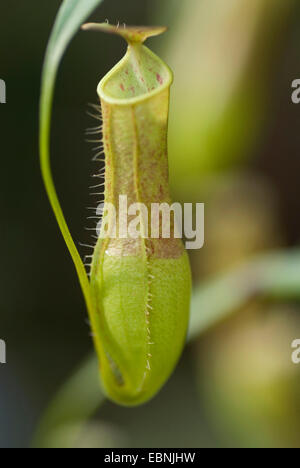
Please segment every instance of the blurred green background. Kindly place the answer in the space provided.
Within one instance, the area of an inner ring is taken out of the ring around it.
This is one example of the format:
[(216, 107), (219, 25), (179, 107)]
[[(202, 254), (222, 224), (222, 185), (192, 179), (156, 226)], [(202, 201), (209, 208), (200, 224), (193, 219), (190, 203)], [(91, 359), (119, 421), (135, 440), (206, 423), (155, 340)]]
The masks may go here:
[[(170, 174), (174, 201), (206, 202), (206, 245), (201, 251), (190, 252), (195, 285), (259, 253), (298, 245), (300, 238), (300, 163), (299, 108), (291, 102), (291, 82), (299, 76), (300, 4), (293, 0), (167, 0), (105, 0), (93, 16), (93, 20), (137, 24), (166, 24), (171, 28), (166, 35), (149, 41), (149, 45), (173, 68), (175, 74), (170, 115)], [(49, 206), (41, 180), (38, 161), (38, 105), (42, 64), (47, 42), (61, 0), (43, 2), (36, 0), (5, 2), (1, 0), (0, 31), (0, 76), (7, 84), (7, 104), (0, 107), (2, 179), (1, 186), (1, 252), (0, 338), (6, 339), (8, 364), (0, 366), (0, 447), (27, 447), (30, 443), (37, 424), (50, 399), (72, 371), (93, 350), (84, 303), (74, 269)], [(84, 447), (300, 447), (300, 367), (291, 363), (291, 342), (300, 336), (300, 306), (298, 302), (282, 301), (273, 304), (254, 295), (252, 302), (200, 337), (194, 345), (188, 346), (174, 375), (157, 397), (145, 406), (133, 409), (120, 408), (106, 401), (82, 430), (74, 445)], [(61, 66), (56, 90), (52, 134), (52, 165), (58, 190), (75, 242), (90, 243), (86, 207), (92, 203), (89, 195), (90, 176), (95, 170), (91, 148), (85, 141), (84, 131), (95, 123), (86, 113), (88, 103), (97, 103), (96, 88), (98, 81), (123, 55), (126, 46), (116, 37), (105, 37), (80, 32), (72, 43)], [(64, 446), (73, 444), (71, 426), (56, 435)]]

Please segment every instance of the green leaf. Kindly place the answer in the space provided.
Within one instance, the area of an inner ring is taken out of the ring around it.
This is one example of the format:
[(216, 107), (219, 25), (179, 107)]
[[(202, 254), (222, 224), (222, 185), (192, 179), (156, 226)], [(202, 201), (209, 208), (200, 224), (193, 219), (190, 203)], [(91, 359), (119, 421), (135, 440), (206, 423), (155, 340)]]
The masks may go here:
[(257, 256), (251, 260), (228, 272), (222, 274), (201, 284), (195, 291), (192, 299), (190, 327), (189, 328), (188, 341), (192, 341), (200, 335), (226, 318), (243, 307), (248, 302), (254, 298), (268, 297), (274, 300), (296, 300), (300, 299), (300, 249), (273, 252)]
[(58, 429), (72, 426), (74, 431), (75, 426), (77, 428), (76, 433), (71, 435), (75, 440), (79, 435), (85, 421), (94, 413), (105, 398), (104, 394), (99, 387), (98, 359), (94, 353), (86, 359), (75, 371), (57, 393), (45, 412), (39, 426), (33, 445), (36, 447), (51, 448), (55, 439), (55, 445), (59, 444), (63, 449), (65, 444), (65, 436), (63, 441), (56, 435), (59, 433)]
[(63, 236), (75, 265), (88, 310), (91, 310), (90, 291), (88, 278), (82, 261), (73, 240), (66, 222), (56, 191), (51, 172), (50, 159), (50, 136), (52, 108), (55, 85), (58, 69), (60, 63), (64, 53), (72, 38), (93, 11), (103, 0), (64, 0), (58, 13), (47, 48), (42, 77), (42, 82), (40, 104), (40, 161), (42, 174), (47, 193), (53, 210)]

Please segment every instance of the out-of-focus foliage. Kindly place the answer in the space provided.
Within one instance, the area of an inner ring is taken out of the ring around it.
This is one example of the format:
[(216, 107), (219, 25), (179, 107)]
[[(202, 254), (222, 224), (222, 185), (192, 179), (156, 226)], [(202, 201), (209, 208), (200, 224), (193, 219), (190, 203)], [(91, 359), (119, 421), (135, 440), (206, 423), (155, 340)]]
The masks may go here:
[(93, 415), (101, 403), (105, 398), (100, 389), (98, 371), (98, 361), (96, 355), (93, 354), (90, 358), (82, 363), (82, 364), (66, 382), (57, 394), (47, 409), (39, 426), (39, 429), (34, 441), (34, 446), (41, 446), (45, 448), (71, 446), (78, 444), (85, 427), (82, 421), (86, 422), (89, 417)]
[(204, 401), (207, 417), (215, 429), (223, 445), (238, 447), (260, 447), (264, 448), (299, 447), (300, 425), (299, 421), (300, 409), (300, 379), (299, 370), (291, 359), (292, 350), (290, 345), (296, 336), (300, 336), (300, 322), (299, 307), (281, 305), (263, 306), (249, 307), (249, 309), (225, 324), (216, 331), (207, 335), (198, 348), (199, 370), (199, 391)]
[[(238, 264), (243, 260), (251, 256), (268, 249), (274, 249), (280, 247), (283, 243), (277, 211), (276, 197), (272, 188), (266, 179), (254, 174), (239, 171), (222, 175), (216, 175), (205, 178), (197, 191), (199, 199), (204, 200), (206, 209), (205, 218), (205, 249), (193, 252), (192, 259), (195, 278), (200, 279), (225, 270)], [(196, 193), (192, 197), (196, 201)]]
[(173, 104), (170, 121), (170, 152), (172, 181), (176, 192), (180, 186), (190, 186), (191, 182), (206, 173), (227, 168), (237, 163), (242, 164), (251, 153), (255, 140), (261, 133), (269, 97), (269, 83), (274, 69), (273, 52), (279, 44), (282, 31), (294, 0), (274, 0), (271, 5), (270, 0), (199, 0), (190, 0), (180, 5), (180, 11), (171, 30), (166, 56), (175, 73), (175, 81), (173, 91)]

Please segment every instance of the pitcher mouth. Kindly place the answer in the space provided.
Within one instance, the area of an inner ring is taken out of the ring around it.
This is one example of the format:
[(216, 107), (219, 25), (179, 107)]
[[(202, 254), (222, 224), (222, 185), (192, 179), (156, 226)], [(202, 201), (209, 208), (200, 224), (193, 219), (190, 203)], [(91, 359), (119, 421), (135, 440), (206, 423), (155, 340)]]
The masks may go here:
[[(173, 81), (173, 74), (169, 67), (164, 64), (155, 54), (146, 47), (140, 44), (130, 44), (126, 54), (121, 60), (100, 82), (97, 89), (99, 97), (105, 101), (111, 104), (128, 106), (138, 104), (139, 102), (147, 100), (169, 88)], [(140, 73), (137, 74), (137, 69)]]

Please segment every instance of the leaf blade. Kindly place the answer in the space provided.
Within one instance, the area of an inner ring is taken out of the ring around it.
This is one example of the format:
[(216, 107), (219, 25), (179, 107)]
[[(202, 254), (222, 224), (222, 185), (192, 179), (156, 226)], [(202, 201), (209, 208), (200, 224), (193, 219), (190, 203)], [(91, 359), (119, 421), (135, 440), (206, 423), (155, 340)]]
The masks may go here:
[(65, 51), (74, 36), (81, 26), (97, 6), (101, 4), (102, 0), (64, 0), (57, 15), (55, 23), (48, 44), (43, 69), (40, 102), (40, 160), (41, 170), (48, 197), (60, 229), (74, 263), (89, 312), (92, 308), (90, 296), (89, 281), (81, 258), (73, 240), (64, 216), (56, 191), (51, 171), (50, 154), (51, 117), (55, 85), (59, 66)]

